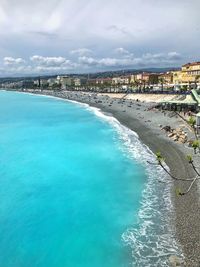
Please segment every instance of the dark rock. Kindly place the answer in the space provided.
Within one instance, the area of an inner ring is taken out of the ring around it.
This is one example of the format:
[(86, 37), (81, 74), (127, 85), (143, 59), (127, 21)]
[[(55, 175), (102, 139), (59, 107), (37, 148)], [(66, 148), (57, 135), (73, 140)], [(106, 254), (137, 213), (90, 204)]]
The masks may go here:
[(171, 131), (171, 127), (169, 126), (165, 126), (161, 129), (164, 130), (167, 132), (170, 132)]

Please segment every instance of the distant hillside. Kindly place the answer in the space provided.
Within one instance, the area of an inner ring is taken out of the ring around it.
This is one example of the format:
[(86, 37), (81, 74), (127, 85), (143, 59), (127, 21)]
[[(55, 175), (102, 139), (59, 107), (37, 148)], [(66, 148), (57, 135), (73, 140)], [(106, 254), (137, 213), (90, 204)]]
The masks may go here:
[(157, 73), (170, 71), (179, 70), (180, 70), (180, 67), (172, 67), (170, 68), (145, 68), (141, 71), (152, 72)]
[[(93, 73), (89, 74), (89, 77), (92, 78), (96, 78), (113, 77), (123, 75), (128, 75), (135, 74), (143, 72), (159, 73), (166, 72), (172, 70), (177, 70), (180, 68), (174, 67), (172, 68), (151, 68), (135, 69), (119, 70), (113, 71), (109, 71)], [(88, 77), (88, 74), (84, 74), (87, 75)]]
[[(169, 71), (173, 70), (177, 70), (180, 68), (176, 67), (173, 67), (169, 68), (153, 68), (133, 69), (120, 70), (108, 71), (91, 73), (82, 73), (76, 74), (78, 73), (70, 74), (57, 74), (60, 75), (66, 75), (70, 77), (90, 78), (91, 79), (99, 78), (114, 77), (118, 76), (135, 74), (143, 72), (160, 73)], [(34, 80), (39, 78), (39, 76), (28, 76), (24, 77), (10, 77), (0, 78), (0, 83), (6, 82), (10, 82), (10, 81), (14, 82), (22, 80)], [(45, 79), (54, 78), (58, 75), (53, 74), (55, 75), (46, 75), (40, 76), (41, 79)]]

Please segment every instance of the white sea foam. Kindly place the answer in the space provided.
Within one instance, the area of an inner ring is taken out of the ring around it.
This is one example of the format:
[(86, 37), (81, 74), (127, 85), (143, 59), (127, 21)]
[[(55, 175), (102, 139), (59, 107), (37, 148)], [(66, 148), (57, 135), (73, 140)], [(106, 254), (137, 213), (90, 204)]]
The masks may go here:
[(132, 250), (133, 266), (143, 267), (164, 267), (169, 266), (169, 259), (170, 255), (176, 255), (183, 258), (181, 247), (176, 240), (174, 224), (175, 214), (171, 199), (171, 192), (172, 182), (167, 174), (158, 166), (149, 164), (148, 161), (154, 160), (155, 156), (149, 148), (140, 141), (138, 136), (135, 132), (124, 126), (114, 117), (104, 114), (100, 109), (92, 107), (84, 103), (84, 105), (87, 109), (95, 113), (95, 115), (110, 123), (116, 130), (124, 145), (121, 149), (124, 153), (144, 166), (145, 166), (146, 173), (148, 178), (143, 191), (138, 216), (139, 220), (137, 226), (126, 230), (122, 235), (122, 239), (125, 245), (131, 246)]
[[(124, 145), (121, 148), (123, 153), (134, 159), (145, 167), (146, 173), (148, 178), (143, 191), (140, 205), (140, 209), (138, 213), (138, 225), (128, 229), (122, 234), (122, 240), (124, 245), (132, 247), (132, 266), (143, 267), (165, 267), (169, 266), (169, 259), (170, 255), (176, 255), (183, 258), (181, 247), (178, 243), (175, 236), (175, 230), (174, 226), (175, 212), (171, 200), (171, 190), (172, 184), (170, 179), (168, 176), (160, 167), (146, 163), (153, 160), (155, 157), (151, 150), (139, 140), (138, 134), (124, 126), (115, 118), (104, 113), (99, 108), (92, 107), (87, 104), (78, 102), (73, 100), (61, 99), (75, 103), (84, 107), (103, 120), (111, 124), (117, 132)], [(60, 98), (50, 96), (46, 97), (52, 97), (61, 100)]]

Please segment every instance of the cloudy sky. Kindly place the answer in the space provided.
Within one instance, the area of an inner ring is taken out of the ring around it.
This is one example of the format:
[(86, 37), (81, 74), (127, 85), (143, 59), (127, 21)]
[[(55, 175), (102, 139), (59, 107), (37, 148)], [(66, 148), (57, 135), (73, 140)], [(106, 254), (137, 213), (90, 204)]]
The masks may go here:
[(32, 75), (55, 73), (66, 73), (98, 71), (127, 68), (161, 67), (176, 66), (194, 60), (200, 60), (200, 24), (199, 20), (200, 0), (32, 0), (0, 0), (0, 76), (17, 75)]

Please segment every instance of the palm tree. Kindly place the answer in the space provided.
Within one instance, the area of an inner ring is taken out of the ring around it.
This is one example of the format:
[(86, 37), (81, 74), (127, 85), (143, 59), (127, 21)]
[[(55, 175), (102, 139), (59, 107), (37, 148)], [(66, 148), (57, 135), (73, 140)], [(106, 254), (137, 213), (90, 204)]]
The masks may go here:
[(164, 82), (164, 78), (160, 77), (162, 78), (159, 78), (159, 82), (161, 83), (161, 89), (163, 93), (164, 90), (164, 85), (163, 87)]

